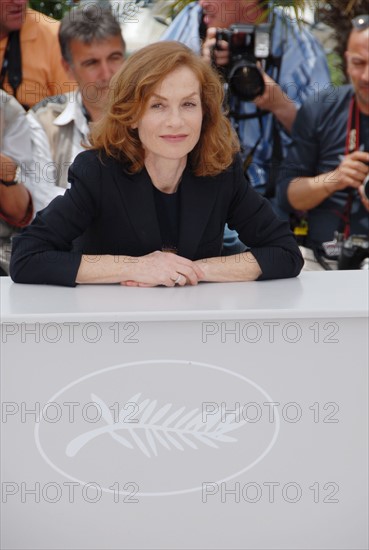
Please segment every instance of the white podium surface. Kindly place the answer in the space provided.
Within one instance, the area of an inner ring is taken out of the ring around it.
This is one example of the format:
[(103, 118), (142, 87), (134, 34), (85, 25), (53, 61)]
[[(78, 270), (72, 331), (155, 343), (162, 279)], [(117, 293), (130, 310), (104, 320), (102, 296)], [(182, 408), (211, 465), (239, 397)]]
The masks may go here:
[(196, 287), (140, 289), (103, 285), (69, 288), (15, 284), (1, 277), (1, 549), (9, 549), (300, 549), (368, 549), (368, 345), (369, 273), (364, 271), (342, 272), (304, 273), (295, 279), (249, 283), (201, 284)]

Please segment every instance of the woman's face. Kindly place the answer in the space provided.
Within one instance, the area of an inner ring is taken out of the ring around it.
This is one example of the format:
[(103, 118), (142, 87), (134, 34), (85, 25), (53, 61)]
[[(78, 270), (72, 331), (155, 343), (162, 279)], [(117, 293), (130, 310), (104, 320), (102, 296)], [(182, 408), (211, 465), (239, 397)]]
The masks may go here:
[(181, 67), (168, 74), (154, 90), (149, 99), (141, 119), (137, 124), (138, 134), (145, 151), (145, 161), (155, 162), (163, 159), (172, 160), (180, 160), (186, 157), (195, 146), (199, 140), (203, 118), (199, 82), (195, 74), (188, 67)]

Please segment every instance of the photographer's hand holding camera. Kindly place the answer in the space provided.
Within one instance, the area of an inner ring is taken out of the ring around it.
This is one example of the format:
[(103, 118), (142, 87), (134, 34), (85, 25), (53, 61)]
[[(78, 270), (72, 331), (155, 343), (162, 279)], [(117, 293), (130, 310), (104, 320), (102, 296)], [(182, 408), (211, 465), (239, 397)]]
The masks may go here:
[[(283, 91), (279, 84), (264, 71), (259, 61), (257, 67), (261, 74), (264, 82), (264, 92), (260, 95), (256, 95), (252, 100), (255, 105), (262, 111), (268, 111), (272, 113), (288, 132), (290, 132), (297, 113), (297, 106)], [(225, 40), (217, 40), (218, 29), (215, 27), (208, 27), (206, 37), (202, 46), (202, 55), (208, 62), (213, 64), (220, 69), (228, 66), (230, 62), (230, 52), (229, 43)]]
[(319, 175), (310, 177), (297, 178), (291, 181), (287, 191), (288, 198), (291, 205), (298, 210), (309, 210), (316, 207), (329, 197), (335, 193), (350, 187), (358, 190), (360, 197), (365, 208), (369, 211), (369, 201), (364, 192), (364, 182), (369, 172), (369, 153), (362, 151), (355, 151), (342, 157), (341, 161), (337, 168), (327, 173), (323, 173)]
[(282, 167), (277, 187), (278, 197), (282, 207), (308, 211), (308, 235), (304, 252), (307, 267), (314, 270), (322, 268), (356, 269), (361, 266), (364, 259), (369, 257), (369, 36), (369, 14), (357, 16), (352, 22), (353, 26), (349, 36), (345, 56), (351, 85), (342, 86), (321, 94), (317, 101), (307, 101), (299, 111), (293, 130), (293, 143)]
[(333, 185), (326, 184), (326, 191), (332, 193), (350, 187), (357, 190), (360, 198), (365, 209), (369, 212), (369, 187), (367, 192), (368, 196), (365, 194), (364, 183), (367, 182), (367, 177), (369, 173), (369, 152), (357, 150), (343, 157), (341, 162), (337, 169), (333, 172), (332, 177)]

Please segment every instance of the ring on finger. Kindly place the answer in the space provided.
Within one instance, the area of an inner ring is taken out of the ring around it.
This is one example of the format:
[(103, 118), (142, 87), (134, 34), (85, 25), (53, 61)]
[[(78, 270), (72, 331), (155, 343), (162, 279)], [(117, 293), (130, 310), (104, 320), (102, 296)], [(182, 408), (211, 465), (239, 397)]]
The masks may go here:
[(174, 284), (178, 284), (180, 282), (182, 275), (180, 274), (179, 273), (177, 277), (175, 280), (171, 279), (174, 281)]

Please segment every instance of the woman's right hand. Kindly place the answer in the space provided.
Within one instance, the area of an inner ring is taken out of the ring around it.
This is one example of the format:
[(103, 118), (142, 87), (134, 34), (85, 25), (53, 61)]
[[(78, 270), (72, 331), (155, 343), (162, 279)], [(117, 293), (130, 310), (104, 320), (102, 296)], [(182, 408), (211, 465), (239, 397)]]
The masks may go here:
[(178, 255), (172, 253), (156, 251), (144, 256), (138, 257), (135, 263), (135, 275), (134, 279), (121, 282), (121, 285), (127, 286), (152, 287), (161, 285), (171, 287), (176, 285), (183, 286), (187, 284), (196, 285), (204, 276), (202, 269), (194, 262)]

